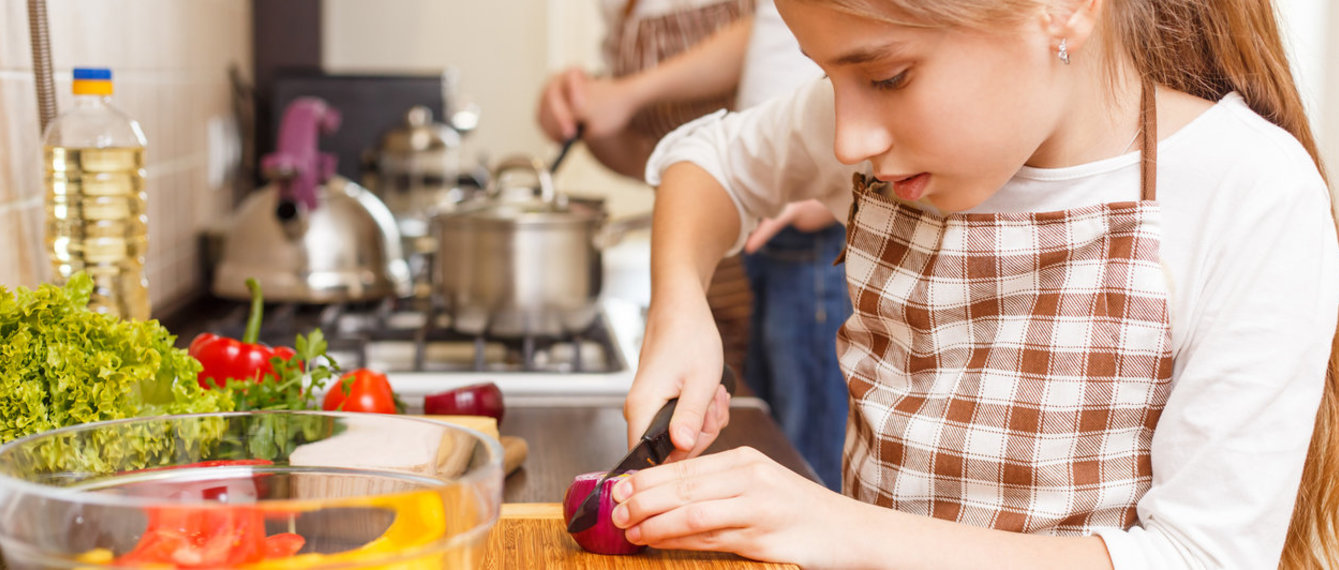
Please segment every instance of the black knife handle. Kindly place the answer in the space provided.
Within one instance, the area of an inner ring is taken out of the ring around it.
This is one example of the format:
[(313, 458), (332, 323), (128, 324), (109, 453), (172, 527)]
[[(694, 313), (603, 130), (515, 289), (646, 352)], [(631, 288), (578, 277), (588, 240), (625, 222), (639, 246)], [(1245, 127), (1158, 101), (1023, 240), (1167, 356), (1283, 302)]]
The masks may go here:
[[(643, 439), (649, 439), (663, 433), (668, 433), (669, 424), (677, 405), (678, 397), (668, 400), (657, 413), (643, 435)], [(721, 382), (728, 394), (733, 395), (736, 389), (737, 381), (734, 371), (727, 365), (723, 367)]]
[(736, 391), (737, 377), (734, 371), (727, 364), (723, 368), (721, 383), (725, 388), (728, 394), (732, 396), (734, 395)]

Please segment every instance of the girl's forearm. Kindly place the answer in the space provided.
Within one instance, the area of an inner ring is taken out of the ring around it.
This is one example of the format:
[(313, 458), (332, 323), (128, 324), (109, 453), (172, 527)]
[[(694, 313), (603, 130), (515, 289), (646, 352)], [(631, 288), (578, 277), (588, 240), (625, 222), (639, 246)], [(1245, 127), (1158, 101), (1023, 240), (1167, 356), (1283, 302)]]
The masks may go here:
[(672, 165), (665, 171), (658, 189), (654, 207), (651, 262), (652, 298), (672, 297), (684, 287), (696, 287), (705, 292), (717, 264), (737, 239), (740, 229), (739, 217), (736, 208), (723, 187), (703, 169), (691, 163), (683, 162)]
[(855, 548), (838, 550), (850, 555), (850, 559), (835, 561), (834, 567), (882, 567), (903, 569), (974, 570), (982, 568), (1044, 570), (1110, 570), (1112, 566), (1103, 541), (1097, 536), (1054, 537), (1001, 531), (904, 513), (861, 502), (849, 530), (853, 533), (863, 533), (858, 539), (848, 542)]

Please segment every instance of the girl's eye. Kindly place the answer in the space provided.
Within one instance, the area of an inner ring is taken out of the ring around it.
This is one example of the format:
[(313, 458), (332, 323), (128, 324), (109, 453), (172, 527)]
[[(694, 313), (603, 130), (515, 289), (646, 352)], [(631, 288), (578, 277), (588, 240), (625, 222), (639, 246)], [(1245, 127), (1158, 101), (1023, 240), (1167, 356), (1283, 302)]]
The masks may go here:
[(870, 82), (872, 87), (878, 90), (892, 90), (901, 87), (906, 78), (907, 72), (904, 71), (892, 77), (881, 80), (874, 80)]

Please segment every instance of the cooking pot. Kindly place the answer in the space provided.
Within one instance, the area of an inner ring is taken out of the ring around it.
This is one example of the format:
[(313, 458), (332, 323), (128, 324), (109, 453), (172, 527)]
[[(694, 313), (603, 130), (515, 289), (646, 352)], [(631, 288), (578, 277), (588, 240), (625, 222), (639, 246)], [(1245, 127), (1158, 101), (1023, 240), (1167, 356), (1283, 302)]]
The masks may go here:
[(380, 198), (395, 216), (403, 237), (416, 238), (427, 234), (427, 213), (444, 204), (462, 201), (469, 188), (461, 186), (460, 134), (449, 125), (434, 121), (431, 110), (424, 106), (414, 106), (407, 111), (402, 124), (383, 133), (375, 149), (367, 155), (363, 178), (364, 186)]
[[(502, 336), (558, 336), (586, 330), (597, 315), (596, 303), (602, 287), (602, 248), (616, 243), (624, 231), (650, 222), (647, 216), (609, 224), (602, 200), (572, 199), (555, 191), (549, 170), (536, 158), (519, 156), (505, 159), (496, 166), (483, 196), (432, 217), (432, 230), (437, 242), (435, 285), (456, 330), (468, 333)], [(511, 171), (529, 171), (538, 182), (537, 188), (509, 187)]]
[(331, 132), (338, 126), (339, 114), (317, 98), (302, 98), (294, 101), (285, 111), (276, 152), (264, 158), (263, 169), (272, 182), (248, 197), (234, 214), (225, 235), (221, 260), (214, 274), (213, 292), (223, 298), (250, 299), (250, 294), (244, 285), (246, 278), (255, 278), (260, 284), (267, 300), (306, 303), (354, 302), (409, 294), (410, 278), (394, 217), (384, 204), (364, 188), (334, 173), (334, 157), (317, 151), (318, 132)]

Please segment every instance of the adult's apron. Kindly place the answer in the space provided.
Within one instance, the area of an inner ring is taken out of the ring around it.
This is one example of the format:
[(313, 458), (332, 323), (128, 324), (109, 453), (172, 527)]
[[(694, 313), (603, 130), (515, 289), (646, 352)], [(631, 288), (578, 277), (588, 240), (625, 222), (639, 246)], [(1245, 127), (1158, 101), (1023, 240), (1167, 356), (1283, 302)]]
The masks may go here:
[[(686, 7), (650, 17), (635, 17), (638, 0), (628, 0), (621, 13), (622, 17), (612, 25), (603, 45), (613, 76), (622, 76), (649, 69), (697, 44), (722, 28), (753, 13), (755, 0), (729, 0), (707, 4), (684, 3)], [(753, 296), (739, 256), (723, 259), (717, 267), (707, 293), (708, 302), (722, 338), (725, 362), (738, 372), (743, 369), (749, 335), (749, 325)], [(727, 93), (694, 101), (654, 104), (632, 117), (628, 128), (654, 142), (684, 123), (723, 108), (732, 109), (736, 95), (733, 89)]]
[(838, 351), (849, 385), (851, 407), (844, 466), (844, 491), (855, 498), (907, 512), (1003, 530), (1048, 534), (1083, 534), (1095, 527), (1130, 528), (1136, 521), (1136, 504), (1152, 483), (1150, 443), (1170, 390), (1172, 359), (1167, 285), (1159, 263), (1161, 210), (1155, 200), (1156, 126), (1153, 85), (1145, 83), (1141, 105), (1141, 199), (1045, 213), (967, 214), (933, 215), (883, 196), (884, 184), (857, 174), (845, 256), (854, 314), (839, 334)]

